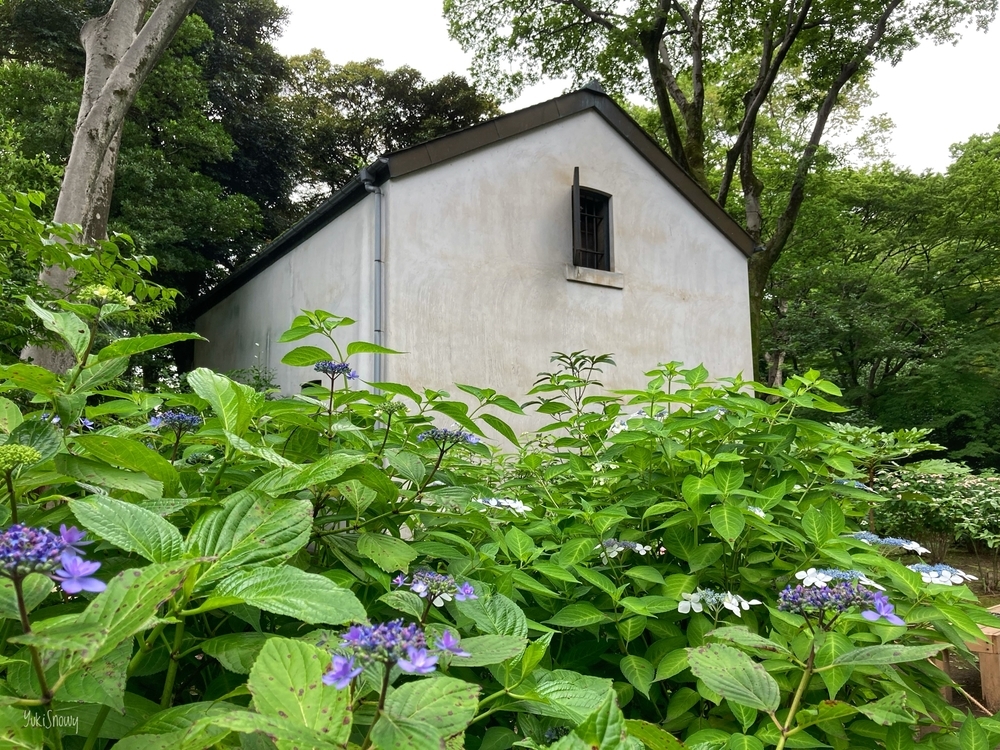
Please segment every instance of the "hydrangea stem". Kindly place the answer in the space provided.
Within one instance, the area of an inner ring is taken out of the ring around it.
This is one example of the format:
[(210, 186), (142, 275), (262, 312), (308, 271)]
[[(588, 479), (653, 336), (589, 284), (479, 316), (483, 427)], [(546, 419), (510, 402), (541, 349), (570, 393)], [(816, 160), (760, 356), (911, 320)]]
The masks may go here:
[[(43, 701), (46, 705), (51, 701), (52, 693), (48, 685), (39, 652), (33, 644), (28, 646), (39, 683)], [(23, 591), (23, 578), (19, 576), (11, 578), (15, 591), (23, 633), (27, 635), (31, 633), (31, 627)]]
[(182, 617), (176, 626), (164, 687), (160, 702), (161, 708), (165, 709), (170, 707), (173, 695), (173, 690), (176, 678), (183, 639), (185, 627), (185, 622)]
[(802, 677), (792, 701), (787, 717), (781, 731), (781, 736), (775, 750), (784, 750), (795, 716), (801, 703), (802, 698), (813, 674), (813, 670), (815, 658), (815, 640), (810, 648), (810, 652), (805, 665)]
[(368, 750), (372, 745), (372, 733), (375, 726), (383, 712), (388, 689), (391, 669), (390, 665), (383, 664), (383, 673), (382, 684), (375, 714), (367, 734), (361, 746), (361, 750)]
[(8, 492), (11, 514), (11, 524), (18, 524), (17, 507), (17, 499), (12, 475), (14, 471), (10, 470), (5, 473), (5, 479)]

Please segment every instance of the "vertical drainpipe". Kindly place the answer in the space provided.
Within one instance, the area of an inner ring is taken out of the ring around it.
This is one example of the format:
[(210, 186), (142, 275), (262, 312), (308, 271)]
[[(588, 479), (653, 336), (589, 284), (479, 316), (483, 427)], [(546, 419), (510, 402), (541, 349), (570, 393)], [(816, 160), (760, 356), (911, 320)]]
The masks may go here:
[[(374, 194), (375, 198), (374, 221), (374, 279), (373, 302), (373, 343), (379, 346), (385, 346), (383, 339), (385, 327), (384, 318), (384, 270), (383, 247), (382, 212), (383, 192), (376, 182), (372, 167), (377, 166), (379, 162), (371, 167), (367, 167), (361, 172), (360, 177), (367, 192)], [(375, 352), (373, 366), (373, 382), (383, 382), (383, 354)]]

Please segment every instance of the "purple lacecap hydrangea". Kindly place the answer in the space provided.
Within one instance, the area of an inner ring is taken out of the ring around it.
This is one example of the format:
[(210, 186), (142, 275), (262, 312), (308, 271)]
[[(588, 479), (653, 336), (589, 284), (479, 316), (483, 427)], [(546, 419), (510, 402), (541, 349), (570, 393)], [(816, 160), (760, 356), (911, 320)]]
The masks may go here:
[(388, 670), (395, 666), (407, 674), (428, 674), (435, 671), (441, 654), (446, 653), (456, 657), (466, 657), (471, 655), (462, 649), (458, 638), (447, 629), (434, 643), (435, 651), (428, 647), (424, 631), (418, 624), (412, 623), (405, 625), (401, 619), (372, 625), (354, 625), (343, 635), (339, 653), (333, 656), (331, 664), (323, 678), (323, 683), (343, 690), (371, 663), (382, 663)]
[(199, 415), (186, 413), (181, 411), (169, 410), (153, 416), (149, 421), (149, 425), (155, 429), (166, 427), (177, 432), (193, 431), (199, 428), (203, 421)]
[(420, 433), (417, 437), (417, 442), (431, 441), (438, 445), (442, 449), (448, 448), (462, 443), (469, 444), (476, 444), (480, 442), (479, 438), (471, 433), (463, 431), (458, 429), (452, 430), (440, 428), (433, 428)]
[(358, 378), (357, 370), (353, 370), (349, 364), (345, 362), (336, 362), (327, 360), (319, 362), (314, 366), (314, 370), (327, 375), (332, 379), (340, 376), (344, 376), (349, 380), (353, 380)]
[(86, 561), (81, 558), (79, 547), (91, 543), (85, 540), (85, 534), (74, 527), (61, 526), (59, 535), (47, 529), (16, 524), (0, 533), (0, 575), (12, 579), (22, 579), (33, 572), (49, 576), (59, 582), (66, 593), (76, 594), (82, 591), (99, 592), (105, 590), (105, 583), (92, 576), (101, 566), (100, 562)]
[(452, 576), (435, 572), (428, 569), (420, 569), (415, 571), (411, 581), (402, 575), (397, 576), (393, 581), (397, 586), (408, 586), (410, 591), (427, 600), (437, 607), (442, 607), (446, 602), (454, 600), (461, 601), (478, 599), (472, 586), (467, 582), (459, 585)]
[(18, 524), (14, 524), (0, 534), (0, 569), (6, 578), (22, 578), (32, 573), (50, 574), (58, 565), (68, 546), (62, 537), (45, 528), (36, 528)]
[(895, 614), (894, 607), (889, 601), (886, 595), (881, 592), (875, 592), (873, 596), (872, 609), (864, 611), (861, 614), (865, 619), (873, 622), (884, 619), (891, 624), (899, 626), (905, 625), (905, 621)]
[(849, 581), (842, 581), (823, 588), (805, 587), (800, 585), (795, 587), (788, 586), (779, 595), (778, 609), (808, 617), (819, 617), (821, 623), (827, 613), (836, 616), (855, 606), (873, 607), (875, 600), (875, 592)]

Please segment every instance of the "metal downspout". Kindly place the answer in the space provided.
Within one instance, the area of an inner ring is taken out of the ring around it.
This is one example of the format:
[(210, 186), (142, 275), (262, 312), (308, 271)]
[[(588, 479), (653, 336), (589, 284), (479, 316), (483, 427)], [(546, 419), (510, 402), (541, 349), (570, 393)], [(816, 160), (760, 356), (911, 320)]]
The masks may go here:
[[(365, 187), (366, 191), (375, 195), (374, 228), (374, 278), (373, 301), (373, 343), (379, 346), (384, 346), (384, 271), (382, 213), (383, 192), (375, 181), (375, 177), (370, 167), (363, 170), (360, 175)], [(373, 382), (383, 382), (384, 364), (384, 355), (380, 353), (375, 353), (373, 363)]]

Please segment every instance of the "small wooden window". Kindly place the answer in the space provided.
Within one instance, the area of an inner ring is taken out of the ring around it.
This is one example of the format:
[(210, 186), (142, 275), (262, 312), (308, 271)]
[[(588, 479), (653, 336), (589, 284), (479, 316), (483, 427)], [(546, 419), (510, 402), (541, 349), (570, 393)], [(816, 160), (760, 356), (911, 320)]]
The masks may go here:
[(612, 271), (611, 220), (611, 209), (610, 196), (599, 191), (581, 187), (579, 183), (579, 167), (574, 169), (574, 178), (572, 194), (573, 226), (573, 262), (575, 266), (607, 271)]

